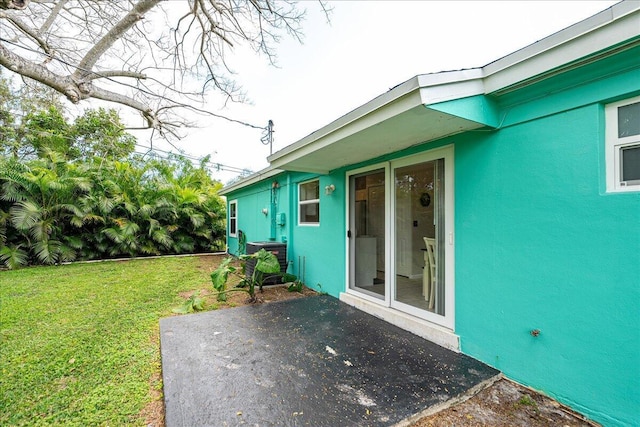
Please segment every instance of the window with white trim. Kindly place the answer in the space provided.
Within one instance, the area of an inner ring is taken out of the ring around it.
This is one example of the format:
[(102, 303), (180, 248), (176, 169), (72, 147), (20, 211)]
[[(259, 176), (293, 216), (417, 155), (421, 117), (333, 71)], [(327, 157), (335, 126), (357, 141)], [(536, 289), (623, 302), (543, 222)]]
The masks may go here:
[(229, 237), (237, 237), (237, 200), (229, 201)]
[(299, 207), (298, 211), (299, 215), (299, 225), (319, 225), (320, 219), (320, 204), (319, 195), (320, 191), (319, 180), (315, 180), (306, 182), (299, 184), (299, 195), (298, 199), (299, 203)]
[(640, 191), (640, 96), (611, 104), (605, 106), (606, 134), (606, 164), (607, 192)]

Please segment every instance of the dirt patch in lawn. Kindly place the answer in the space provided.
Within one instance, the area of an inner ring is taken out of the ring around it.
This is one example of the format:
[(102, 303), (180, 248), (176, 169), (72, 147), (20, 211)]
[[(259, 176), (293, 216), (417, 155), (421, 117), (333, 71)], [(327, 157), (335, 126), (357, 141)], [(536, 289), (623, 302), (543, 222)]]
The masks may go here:
[(478, 427), (488, 426), (497, 427), (591, 427), (600, 425), (585, 418), (563, 405), (535, 391), (522, 386), (507, 379), (502, 378), (483, 390), (473, 395), (465, 401), (459, 402), (433, 413), (419, 417), (417, 421), (407, 424), (413, 427), (461, 426)]
[[(562, 404), (535, 391), (503, 378), (474, 394), (458, 399), (456, 403), (449, 403), (437, 408), (431, 408), (416, 416), (411, 422), (401, 423), (402, 426), (422, 427), (459, 426), (480, 427), (486, 426), (499, 427), (592, 427), (600, 425), (587, 419)], [(218, 302), (210, 281), (198, 288), (180, 295), (187, 300), (194, 292), (199, 292), (199, 296), (205, 299), (207, 310), (237, 307), (251, 304), (247, 292), (230, 292), (226, 302)], [(141, 414), (147, 427), (164, 427), (164, 403), (159, 382), (162, 374), (158, 373), (150, 382), (150, 390), (153, 400)], [(289, 292), (286, 286), (264, 286), (263, 292), (256, 291), (259, 304), (317, 295), (315, 291), (305, 287), (301, 292)], [(209, 275), (223, 258), (219, 256), (201, 256), (198, 268)], [(228, 288), (232, 288), (239, 280), (230, 279)]]
[[(230, 274), (227, 285), (227, 289), (231, 290), (227, 295), (227, 301), (217, 301), (217, 295), (210, 281), (203, 283), (200, 289), (193, 290), (179, 294), (182, 298), (188, 299), (193, 293), (198, 292), (200, 297), (205, 300), (205, 310), (236, 307), (251, 304), (248, 293), (244, 291), (245, 287), (239, 290), (233, 291), (234, 286), (239, 283), (240, 278)], [(282, 284), (280, 285), (274, 285), (264, 286), (261, 292), (256, 286), (255, 290), (257, 303), (264, 303), (299, 298), (317, 294), (318, 293), (304, 286), (300, 292), (295, 291), (291, 292), (287, 289), (287, 285)], [(217, 256), (203, 256), (199, 258), (199, 267), (208, 277), (211, 273), (218, 265), (222, 261), (223, 257)], [(240, 265), (238, 262), (235, 266), (240, 269)]]

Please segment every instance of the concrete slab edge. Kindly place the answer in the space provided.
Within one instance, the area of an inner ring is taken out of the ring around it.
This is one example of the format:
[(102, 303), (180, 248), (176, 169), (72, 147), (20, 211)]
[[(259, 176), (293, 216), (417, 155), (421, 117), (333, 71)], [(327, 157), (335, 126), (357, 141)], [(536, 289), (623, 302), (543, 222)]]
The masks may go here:
[(369, 314), (374, 316), (425, 339), (460, 354), (460, 337), (453, 332), (442, 327), (394, 309), (380, 305), (351, 294), (344, 292), (340, 294), (339, 300)]
[(504, 377), (502, 373), (498, 373), (498, 374), (486, 380), (479, 383), (465, 392), (446, 401), (429, 407), (428, 408), (409, 417), (395, 424), (393, 427), (406, 427), (424, 417), (432, 415), (455, 405), (466, 401)]

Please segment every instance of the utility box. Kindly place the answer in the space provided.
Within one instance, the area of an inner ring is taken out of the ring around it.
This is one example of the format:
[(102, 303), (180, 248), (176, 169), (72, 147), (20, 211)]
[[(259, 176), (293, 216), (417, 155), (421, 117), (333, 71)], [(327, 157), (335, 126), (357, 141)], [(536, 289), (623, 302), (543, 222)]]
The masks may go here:
[(276, 215), (276, 224), (280, 226), (284, 226), (286, 223), (286, 216), (284, 212), (281, 212)]
[[(278, 260), (280, 267), (280, 274), (275, 274), (264, 281), (264, 284), (272, 285), (275, 284), (282, 283), (282, 277), (287, 268), (286, 243), (271, 241), (265, 241), (261, 242), (248, 242), (246, 245), (246, 253), (249, 255), (256, 253), (261, 249), (263, 249), (275, 255)], [(247, 259), (245, 272), (247, 276), (251, 276), (254, 271), (256, 263), (256, 259)]]

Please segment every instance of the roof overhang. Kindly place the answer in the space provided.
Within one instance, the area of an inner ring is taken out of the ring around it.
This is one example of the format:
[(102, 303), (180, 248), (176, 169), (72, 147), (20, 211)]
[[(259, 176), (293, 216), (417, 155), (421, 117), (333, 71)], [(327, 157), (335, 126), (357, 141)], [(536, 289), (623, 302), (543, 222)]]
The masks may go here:
[(225, 187), (218, 192), (218, 194), (224, 196), (229, 193), (247, 186), (275, 176), (285, 171), (277, 169), (271, 167), (267, 167), (267, 168), (252, 174), (235, 182), (225, 185)]
[[(450, 108), (439, 107), (459, 98), (467, 99), (483, 93), (481, 69), (473, 69), (438, 74), (417, 76), (391, 90), (295, 143), (267, 158), (273, 167), (288, 170), (320, 173), (324, 174), (341, 167), (380, 157), (406, 148), (454, 134), (495, 124), (496, 120), (488, 107), (486, 116), (476, 114), (470, 117), (466, 114), (477, 110), (456, 111)], [(478, 98), (471, 103), (484, 102)]]
[(632, 2), (621, 2), (591, 17), (481, 68), (416, 76), (293, 144), (273, 154), (268, 159), (272, 167), (287, 170), (326, 173), (341, 167), (355, 164), (454, 134), (484, 127), (497, 127), (499, 122), (497, 110), (492, 104), (495, 96), (565, 71), (567, 67), (579, 65), (579, 61), (637, 37), (640, 23), (640, 7)]
[(626, 44), (638, 38), (640, 31), (640, 3), (636, 1), (622, 1), (605, 10), (484, 66), (484, 75), (485, 93), (499, 94), (515, 90), (582, 65), (586, 62), (600, 59), (602, 54), (614, 53)]
[(489, 64), (480, 68), (416, 76), (267, 158), (271, 166), (249, 178), (226, 187), (224, 194), (286, 170), (325, 174), (342, 167), (370, 160), (420, 144), (436, 140), (447, 136), (480, 128), (498, 128), (500, 122), (494, 100), (503, 94), (535, 83), (615, 52), (638, 40), (640, 24), (640, 5), (636, 2), (620, 2), (606, 10)]

